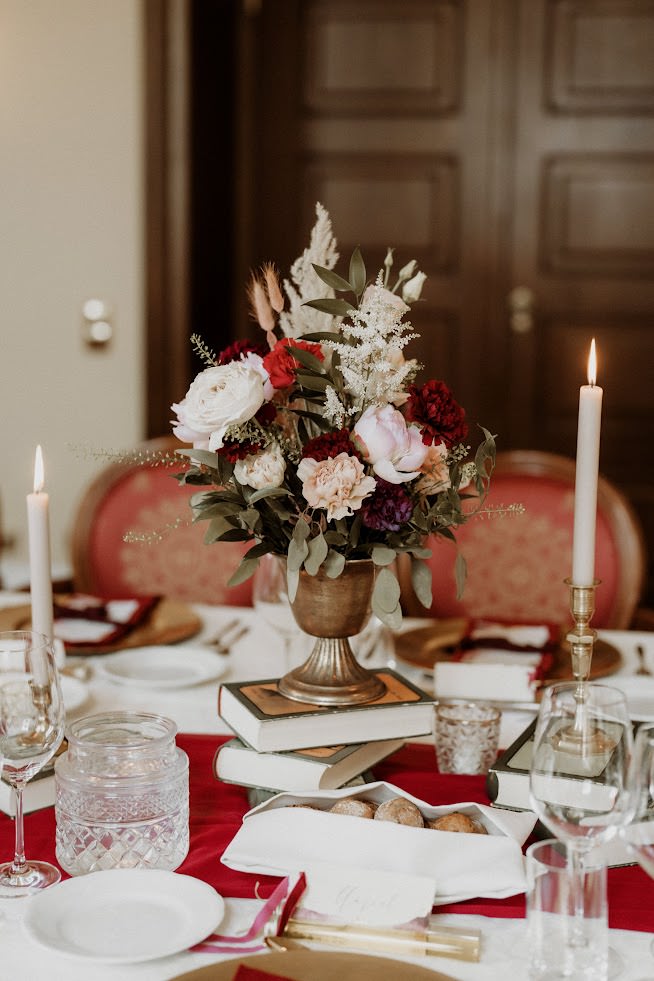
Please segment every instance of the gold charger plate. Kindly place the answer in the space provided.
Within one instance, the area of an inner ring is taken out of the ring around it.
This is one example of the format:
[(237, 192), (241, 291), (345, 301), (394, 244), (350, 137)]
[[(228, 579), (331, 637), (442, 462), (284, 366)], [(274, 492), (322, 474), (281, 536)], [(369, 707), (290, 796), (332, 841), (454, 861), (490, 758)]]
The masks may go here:
[(456, 981), (452, 976), (398, 960), (347, 952), (329, 952), (306, 949), (231, 959), (203, 967), (176, 977), (171, 981), (233, 981), (240, 964), (296, 981), (333, 981), (337, 978), (341, 981), (377, 981), (381, 978), (388, 978), (394, 981)]
[[(413, 629), (395, 636), (395, 647), (397, 656), (407, 664), (430, 673), (437, 662), (449, 660), (465, 634), (466, 622), (465, 618), (453, 618), (436, 621), (425, 626)], [(595, 642), (591, 667), (590, 678), (594, 680), (612, 674), (620, 668), (622, 661), (621, 655), (617, 648), (605, 641), (599, 639)], [(547, 680), (572, 680), (569, 643), (564, 640), (554, 652), (554, 662), (548, 674)]]
[[(67, 649), (71, 655), (91, 655), (109, 653), (127, 648), (174, 643), (191, 637), (201, 629), (202, 621), (186, 603), (168, 598), (161, 598), (144, 620), (114, 644), (100, 645), (70, 645)], [(31, 621), (31, 605), (4, 608), (0, 610), (0, 630), (17, 630), (29, 628)]]

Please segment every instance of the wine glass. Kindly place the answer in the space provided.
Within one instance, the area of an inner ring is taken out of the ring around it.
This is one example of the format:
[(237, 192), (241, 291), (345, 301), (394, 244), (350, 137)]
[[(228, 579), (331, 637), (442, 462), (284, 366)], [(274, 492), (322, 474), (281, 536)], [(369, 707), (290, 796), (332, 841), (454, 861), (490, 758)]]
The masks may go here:
[[(550, 831), (566, 845), (569, 880), (571, 916), (566, 926), (566, 947), (562, 958), (564, 966), (547, 977), (557, 978), (594, 976), (588, 965), (597, 955), (589, 921), (585, 918), (584, 897), (584, 859), (594, 846), (615, 836), (628, 817), (627, 775), (633, 740), (631, 724), (624, 695), (619, 689), (592, 683), (554, 685), (546, 689), (541, 702), (535, 733), (530, 776), (530, 795), (533, 809)], [(619, 956), (610, 951), (608, 967), (613, 977), (619, 970)]]
[(0, 865), (0, 897), (16, 897), (28, 894), (57, 882), (61, 876), (60, 871), (50, 863), (29, 861), (25, 859), (22, 795), (25, 784), (49, 761), (61, 744), (64, 734), (65, 710), (52, 646), (44, 636), (31, 631), (0, 632), (0, 756), (4, 779), (13, 787), (15, 798), (15, 855), (13, 861)]
[[(654, 878), (654, 722), (640, 725), (636, 735), (633, 755), (628, 775), (628, 788), (630, 800), (630, 822), (620, 830), (628, 850), (650, 877)], [(651, 942), (650, 951), (654, 957), (654, 941)]]
[(306, 639), (308, 645), (311, 639), (300, 629), (295, 620), (288, 597), (285, 567), (276, 555), (268, 553), (261, 557), (253, 578), (253, 605), (259, 616), (282, 638), (284, 663), (282, 673), (286, 673), (293, 665), (296, 647), (300, 648)]

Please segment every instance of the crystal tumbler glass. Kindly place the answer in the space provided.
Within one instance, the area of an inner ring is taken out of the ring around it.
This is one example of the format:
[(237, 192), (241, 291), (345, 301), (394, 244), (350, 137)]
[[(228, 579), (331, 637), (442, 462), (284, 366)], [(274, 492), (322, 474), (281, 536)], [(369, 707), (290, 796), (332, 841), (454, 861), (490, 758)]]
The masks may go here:
[(486, 773), (497, 757), (501, 713), (497, 707), (489, 703), (452, 701), (437, 703), (435, 707), (434, 722), (434, 737), (438, 766), (441, 773), (477, 774)]
[(176, 725), (169, 719), (155, 714), (131, 712), (113, 712), (84, 718), (72, 723), (67, 732), (68, 748), (55, 764), (56, 802), (56, 855), (61, 868), (73, 875), (112, 868), (149, 868), (174, 870), (181, 864), (189, 849), (189, 805), (188, 756), (175, 745)]

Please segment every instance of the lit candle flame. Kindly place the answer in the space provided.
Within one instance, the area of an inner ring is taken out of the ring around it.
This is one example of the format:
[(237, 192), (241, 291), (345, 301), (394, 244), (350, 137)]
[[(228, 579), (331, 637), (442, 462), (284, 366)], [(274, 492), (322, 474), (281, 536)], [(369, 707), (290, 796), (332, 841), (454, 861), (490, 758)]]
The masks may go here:
[(34, 471), (34, 493), (40, 493), (43, 491), (44, 483), (44, 466), (41, 445), (39, 444), (36, 449)]
[(594, 386), (596, 385), (597, 375), (597, 363), (595, 339), (593, 338), (591, 342), (590, 351), (588, 361), (587, 376), (589, 385)]

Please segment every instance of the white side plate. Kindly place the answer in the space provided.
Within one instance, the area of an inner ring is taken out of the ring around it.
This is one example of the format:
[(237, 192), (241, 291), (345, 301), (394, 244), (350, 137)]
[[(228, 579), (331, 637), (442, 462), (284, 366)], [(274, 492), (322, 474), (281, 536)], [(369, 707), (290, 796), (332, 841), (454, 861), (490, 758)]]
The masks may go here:
[(206, 648), (185, 646), (152, 646), (128, 649), (104, 656), (97, 666), (97, 675), (117, 683), (125, 685), (143, 686), (151, 688), (175, 688), (193, 686), (215, 679), (224, 673), (228, 666), (227, 659)]
[(71, 957), (89, 959), (104, 963), (135, 963), (171, 955), (199, 943), (216, 930), (224, 915), (224, 900), (211, 886), (195, 878), (166, 871), (141, 869), (127, 870), (117, 869), (92, 873), (60, 882), (31, 898), (23, 921), (26, 932), (37, 943)]

